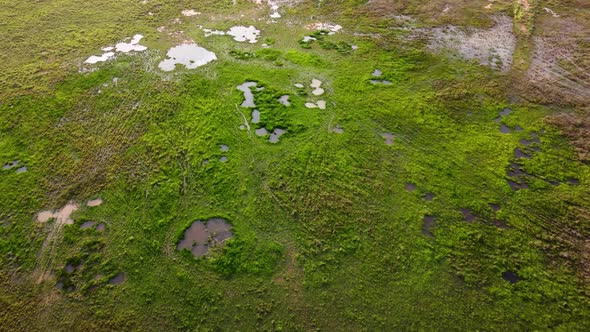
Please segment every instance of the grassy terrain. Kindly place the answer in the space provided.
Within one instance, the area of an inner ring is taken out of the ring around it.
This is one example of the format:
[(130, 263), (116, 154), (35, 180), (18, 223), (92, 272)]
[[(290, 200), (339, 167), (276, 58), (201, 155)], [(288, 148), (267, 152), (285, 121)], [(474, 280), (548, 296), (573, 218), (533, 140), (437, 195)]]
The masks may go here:
[[(590, 329), (588, 240), (590, 166), (579, 159), (573, 146), (545, 119), (557, 110), (533, 103), (510, 101), (511, 76), (464, 60), (427, 51), (423, 44), (390, 27), (390, 17), (371, 16), (374, 10), (362, 1), (309, 1), (288, 9), (279, 23), (267, 22), (268, 8), (241, 1), (184, 1), (180, 2), (96, 1), (81, 3), (66, 1), (1, 3), (0, 16), (4, 46), (0, 64), (0, 163), (16, 160), (29, 171), (0, 170), (0, 331), (123, 330), (541, 330), (584, 331)], [(176, 244), (192, 221), (220, 217), (232, 224), (234, 237), (202, 259), (176, 250)], [(169, 74), (156, 69), (168, 48), (187, 38), (216, 53), (219, 60), (193, 70), (178, 68)], [(406, 1), (394, 9), (420, 18), (419, 27), (446, 23), (489, 27), (489, 17), (467, 4), (453, 19), (426, 17), (441, 4)], [(148, 52), (124, 55), (85, 71), (82, 62), (100, 49), (141, 32)], [(227, 36), (204, 37), (197, 25), (224, 30), (236, 24), (254, 25), (262, 31), (258, 44), (237, 43)], [(265, 89), (254, 94), (262, 120), (248, 131), (238, 127), (251, 117), (236, 86), (252, 80)], [(55, 220), (44, 224), (34, 221), (39, 210), (58, 209), (71, 200), (82, 205), (73, 215), (74, 225), (57, 226)], [(312, 32), (303, 27), (318, 20), (344, 24), (344, 31), (303, 48), (298, 41)], [(512, 163), (520, 164), (528, 189), (512, 190), (508, 183)], [(276, 145), (254, 134), (255, 127), (288, 129)], [(324, 96), (313, 97), (308, 86), (312, 78), (323, 80)], [(514, 130), (505, 135), (495, 120), (506, 106), (513, 112), (498, 121)], [(78, 227), (87, 220), (107, 225), (103, 232)], [(370, 84), (375, 67), (391, 85)], [(327, 110), (307, 109), (304, 102), (326, 100)], [(514, 285), (502, 278), (510, 270), (521, 278)], [(180, 11), (191, 7), (203, 14), (182, 18)], [(424, 216), (436, 217), (433, 229), (424, 230)], [(84, 202), (100, 196), (104, 204), (88, 208)], [(126, 276), (122, 285), (107, 282), (121, 272)], [(281, 105), (276, 98), (288, 93), (292, 106)], [(469, 209), (476, 219), (467, 223), (460, 209)], [(394, 145), (384, 144), (383, 132), (394, 134)], [(531, 159), (515, 157), (514, 149), (521, 148)], [(499, 11), (510, 13), (508, 5), (501, 1)], [(521, 139), (539, 141), (524, 147)], [(340, 134), (331, 131), (337, 125), (345, 131)]]

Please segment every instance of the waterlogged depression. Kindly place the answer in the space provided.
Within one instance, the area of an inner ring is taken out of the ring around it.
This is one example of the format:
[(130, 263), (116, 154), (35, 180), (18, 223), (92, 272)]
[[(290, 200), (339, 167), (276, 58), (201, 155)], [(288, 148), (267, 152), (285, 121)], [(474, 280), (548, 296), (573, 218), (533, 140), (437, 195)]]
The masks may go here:
[(132, 51), (141, 52), (147, 50), (147, 47), (139, 44), (142, 38), (143, 40), (143, 35), (137, 34), (128, 42), (122, 42), (118, 43), (114, 46), (108, 46), (102, 48), (103, 54), (99, 56), (91, 56), (83, 63), (91, 64), (95, 64), (99, 62), (103, 62), (108, 60), (112, 58), (116, 55), (116, 52), (127, 53)]
[(221, 218), (215, 218), (205, 221), (194, 221), (191, 225), (184, 233), (184, 238), (178, 243), (177, 248), (178, 250), (189, 249), (196, 258), (207, 254), (210, 248), (216, 246), (220, 245), (225, 241), (231, 238), (233, 235), (231, 231), (231, 225)]
[(164, 71), (171, 71), (175, 69), (177, 64), (183, 65), (188, 69), (194, 69), (209, 63), (217, 59), (216, 54), (198, 45), (193, 43), (194, 44), (183, 44), (170, 48), (167, 54), (167, 58), (159, 63), (158, 67)]

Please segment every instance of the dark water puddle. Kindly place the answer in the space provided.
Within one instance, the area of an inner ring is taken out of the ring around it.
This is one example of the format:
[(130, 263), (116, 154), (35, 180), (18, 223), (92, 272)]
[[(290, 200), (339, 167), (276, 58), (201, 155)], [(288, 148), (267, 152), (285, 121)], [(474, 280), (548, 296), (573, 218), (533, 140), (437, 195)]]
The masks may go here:
[(529, 176), (530, 175), (521, 169), (521, 165), (515, 163), (511, 163), (510, 166), (511, 166), (509, 171), (507, 171), (507, 175), (510, 177), (519, 178), (519, 179), (525, 176)]
[(114, 285), (118, 285), (123, 283), (126, 279), (125, 273), (121, 272), (114, 277), (109, 280), (108, 283)]
[(63, 281), (60, 281), (56, 283), (56, 288), (61, 291), (70, 292), (74, 291), (75, 289), (76, 288), (72, 285), (70, 285), (66, 287), (65, 286)]
[(417, 187), (417, 185), (413, 183), (406, 183), (405, 185), (405, 189), (408, 191), (414, 191)]
[(514, 272), (509, 270), (502, 273), (502, 278), (506, 281), (511, 282), (509, 283), (514, 284), (520, 281), (520, 276)]
[(520, 144), (524, 146), (528, 146), (533, 143), (532, 142), (532, 141), (522, 138), (519, 141)]
[(507, 171), (507, 176), (514, 179), (506, 179), (509, 185), (514, 192), (520, 189), (527, 189), (529, 188), (525, 181), (525, 178), (531, 175), (521, 169), (522, 166), (516, 163), (510, 163), (510, 167)]
[(514, 149), (514, 154), (515, 158), (523, 158), (529, 159), (533, 158), (529, 155), (523, 152), (521, 149), (517, 147), (517, 148)]
[(85, 222), (80, 225), (80, 229), (87, 229), (92, 227), (95, 223), (94, 221), (87, 221)]
[[(580, 182), (578, 179), (574, 178), (569, 178), (566, 180), (570, 185), (577, 186), (581, 183)], [(563, 182), (556, 180), (544, 180), (554, 186), (557, 186), (561, 184)]]
[(528, 185), (526, 183), (522, 182), (523, 183), (516, 182), (512, 180), (507, 180), (507, 182), (513, 191), (517, 191), (520, 189), (528, 189)]
[[(506, 108), (499, 112), (499, 116), (493, 119), (496, 123), (500, 123), (500, 128), (499, 128), (502, 133), (507, 134), (511, 132), (511, 128), (500, 122), (503, 120), (501, 119), (509, 115), (512, 111), (511, 109), (507, 108)], [(519, 132), (524, 131), (522, 127), (518, 125), (517, 124), (514, 128), (515, 131)]]
[(432, 230), (434, 227), (436, 223), (436, 217), (434, 216), (424, 216), (423, 221), (423, 226), (422, 233), (427, 236), (432, 237), (434, 236), (432, 232)]
[(512, 111), (511, 109), (507, 108), (505, 108), (505, 109), (499, 112), (499, 116), (494, 119), (495, 122), (500, 123), (501, 119), (504, 117), (509, 115)]
[(231, 238), (233, 235), (231, 231), (231, 225), (221, 218), (213, 218), (206, 222), (198, 221), (193, 222), (189, 228), (185, 231), (184, 238), (177, 244), (177, 250), (181, 250), (186, 249), (190, 250), (195, 257), (199, 257), (208, 253), (210, 247), (218, 245)]
[(106, 224), (102, 223), (98, 224), (96, 227), (96, 231), (101, 232), (103, 232), (105, 230), (106, 226)]
[(459, 210), (463, 215), (464, 220), (469, 223), (472, 223), (474, 220), (475, 222), (476, 217), (472, 212), (470, 209), (463, 208)]
[(522, 138), (518, 141), (524, 146), (528, 146), (534, 143), (539, 144), (540, 142), (539, 138), (535, 136), (531, 139), (527, 140), (527, 139)]
[(383, 132), (385, 133), (382, 133), (382, 136), (385, 140), (385, 144), (390, 146), (393, 145), (394, 140), (395, 136), (391, 133), (387, 132)]
[[(507, 224), (503, 221), (498, 219), (493, 219), (492, 222), (493, 225), (499, 228), (504, 228), (502, 229), (508, 228)], [(494, 214), (501, 209), (501, 206), (499, 204), (493, 203), (488, 203), (489, 207), (494, 211)]]
[(503, 221), (498, 219), (494, 219), (493, 222), (494, 226), (504, 229), (508, 228), (507, 224)]
[(578, 179), (572, 178), (570, 178), (566, 181), (572, 185), (575, 185), (576, 186), (580, 184), (580, 181)]
[(510, 114), (513, 111), (509, 108), (507, 108), (503, 109), (503, 110), (499, 112), (499, 116), (502, 117), (504, 117)]
[(435, 196), (435, 194), (431, 193), (426, 193), (423, 197), (424, 200), (428, 201), (432, 201)]
[(500, 131), (505, 134), (507, 134), (511, 132), (511, 129), (507, 126), (505, 124), (501, 124), (500, 127)]

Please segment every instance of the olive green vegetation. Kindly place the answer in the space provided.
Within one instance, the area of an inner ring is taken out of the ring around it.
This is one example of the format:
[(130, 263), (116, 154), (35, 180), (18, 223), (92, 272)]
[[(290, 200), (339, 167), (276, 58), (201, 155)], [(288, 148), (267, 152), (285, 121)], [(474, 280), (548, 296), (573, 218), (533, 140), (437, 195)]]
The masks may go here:
[[(588, 235), (589, 166), (576, 160), (573, 148), (543, 119), (554, 111), (535, 104), (508, 104), (506, 76), (476, 64), (424, 51), (419, 43), (405, 42), (387, 27), (370, 27), (384, 35), (378, 41), (344, 32), (305, 46), (298, 42), (309, 32), (300, 27), (285, 31), (281, 24), (256, 23), (272, 48), (237, 43), (222, 35), (205, 38), (193, 25), (206, 23), (210, 28), (227, 28), (235, 21), (205, 22), (207, 15), (229, 15), (254, 8), (245, 2), (223, 2), (216, 8), (203, 2), (143, 5), (124, 1), (94, 7), (86, 2), (89, 17), (104, 15), (95, 18), (70, 50), (57, 47), (81, 28), (50, 20), (57, 27), (49, 39), (43, 29), (39, 45), (65, 68), (45, 68), (42, 61), (29, 62), (47, 71), (52, 80), (38, 79), (25, 69), (26, 52), (13, 59), (9, 50), (2, 53), (14, 70), (4, 71), (2, 82), (14, 81), (0, 102), (0, 162), (19, 160), (29, 172), (17, 174), (14, 169), (0, 171), (0, 325), (3, 330), (542, 330), (590, 330), (590, 308), (581, 244)], [(187, 7), (202, 11), (204, 15), (185, 19), (179, 29), (214, 53), (220, 59), (195, 70), (178, 69), (172, 74), (153, 69), (175, 39), (153, 32)], [(232, 224), (233, 238), (204, 258), (195, 258), (187, 251), (178, 252), (175, 245), (192, 222), (220, 216)], [(140, 32), (152, 51), (122, 56), (80, 74), (76, 65), (99, 48)], [(42, 12), (84, 20), (72, 1), (12, 5), (0, 10), (11, 30), (20, 28), (14, 15)], [(59, 208), (71, 200), (81, 204), (71, 226), (58, 227), (33, 221), (38, 210)], [(254, 93), (262, 122), (240, 130), (252, 110), (239, 107), (244, 97), (235, 87), (246, 81), (255, 81), (266, 89)], [(529, 189), (513, 191), (507, 183), (511, 163), (521, 163)], [(260, 127), (288, 129), (276, 145), (253, 133)], [(514, 111), (500, 121), (512, 129), (520, 125), (524, 130), (503, 134), (494, 120), (505, 106)], [(313, 77), (322, 80), (326, 94), (314, 98), (308, 85)], [(370, 84), (373, 69), (379, 68), (391, 85)], [(32, 37), (6, 37), (22, 53)], [(423, 216), (437, 216), (431, 237), (423, 231)], [(78, 227), (87, 220), (106, 224), (105, 232)], [(363, 2), (327, 2), (327, 8), (355, 8)], [(326, 100), (327, 110), (304, 108), (305, 101)], [(288, 9), (295, 18), (316, 10), (307, 2), (299, 10)], [(501, 277), (503, 272), (515, 271), (522, 279), (513, 285)], [(122, 272), (126, 280), (120, 285), (108, 285), (108, 280)], [(59, 237), (54, 247), (42, 246), (49, 233)], [(467, 224), (460, 210), (466, 208), (478, 218)], [(38, 282), (47, 260), (53, 276)], [(536, 132), (540, 141), (524, 148), (518, 140), (534, 138)], [(87, 208), (83, 203), (100, 196), (104, 204)], [(394, 145), (387, 146), (381, 134), (394, 133)], [(281, 105), (277, 98), (288, 93), (292, 106)], [(517, 146), (533, 158), (514, 157)], [(337, 125), (345, 130), (341, 135), (330, 131)], [(435, 195), (431, 202), (423, 198), (428, 192)], [(409, 182), (417, 186), (412, 192), (405, 188)], [(303, 83), (307, 88), (297, 89), (292, 84)], [(66, 264), (77, 269), (68, 274)], [(501, 205), (495, 212), (489, 203)], [(500, 219), (507, 227), (496, 227)]]

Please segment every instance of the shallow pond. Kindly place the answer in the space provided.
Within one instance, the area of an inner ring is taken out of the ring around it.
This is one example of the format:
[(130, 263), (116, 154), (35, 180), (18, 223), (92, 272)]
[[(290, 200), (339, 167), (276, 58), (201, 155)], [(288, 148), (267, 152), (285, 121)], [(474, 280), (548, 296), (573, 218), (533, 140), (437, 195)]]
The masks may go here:
[(385, 80), (370, 80), (371, 83), (374, 84), (391, 85), (392, 83), (391, 81)]
[(287, 132), (286, 130), (278, 128), (276, 128), (271, 134), (269, 138), (269, 142), (272, 143), (278, 143), (281, 136)]
[(424, 200), (428, 201), (432, 201), (434, 199), (435, 195), (434, 193), (426, 193), (423, 197)]
[(516, 191), (520, 189), (528, 189), (528, 185), (526, 183), (522, 182), (521, 183), (511, 180), (507, 180), (507, 182), (510, 187), (513, 191)]
[(523, 158), (529, 159), (533, 158), (529, 155), (525, 153), (519, 148), (518, 147), (514, 149), (514, 154), (515, 158)]
[(218, 245), (231, 238), (233, 235), (231, 231), (231, 225), (221, 218), (213, 218), (205, 222), (201, 221), (194, 221), (184, 234), (184, 238), (177, 244), (177, 250), (189, 249), (195, 257), (199, 257), (208, 253), (210, 247)]
[(255, 132), (257, 136), (265, 136), (269, 134), (269, 133), (266, 128), (258, 128), (260, 129), (256, 129)]
[(17, 166), (19, 162), (18, 160), (14, 160), (16, 161), (9, 162), (4, 164), (3, 167), (4, 170), (7, 170)]
[(94, 221), (87, 221), (85, 222), (80, 225), (80, 229), (88, 229), (92, 227), (95, 223)]
[(260, 121), (260, 111), (258, 110), (253, 110), (251, 114), (252, 119), (251, 122), (254, 123), (259, 123)]
[(336, 124), (334, 128), (331, 129), (331, 132), (335, 133), (340, 134), (344, 133), (344, 129), (339, 126), (341, 125), (337, 124)]
[(244, 101), (241, 105), (241, 107), (245, 107), (250, 108), (255, 107), (254, 98), (254, 96), (250, 88), (252, 87), (256, 87), (257, 83), (255, 82), (251, 82), (249, 81), (237, 86), (237, 89), (243, 92), (244, 96)]
[(289, 101), (289, 97), (291, 96), (287, 95), (284, 95), (282, 96), (277, 100), (280, 102), (280, 103), (286, 106), (290, 106), (292, 104)]
[(83, 62), (90, 64), (95, 64), (99, 62), (104, 62), (114, 57), (115, 53), (113, 52), (107, 52), (99, 56), (91, 56), (86, 60)]
[(385, 144), (390, 146), (393, 145), (394, 140), (395, 136), (391, 133), (387, 132), (383, 132), (381, 136), (385, 139)]
[(502, 117), (504, 117), (508, 115), (512, 112), (512, 110), (508, 108), (507, 108), (503, 109), (503, 110), (499, 112), (499, 116)]
[(162, 71), (171, 71), (175, 69), (177, 64), (183, 65), (188, 69), (194, 69), (216, 60), (217, 58), (215, 54), (196, 44), (183, 44), (170, 48), (167, 54), (167, 58), (159, 63), (158, 66)]
[(103, 62), (109, 60), (115, 56), (115, 52), (126, 53), (133, 51), (139, 52), (147, 50), (147, 46), (139, 45), (139, 43), (144, 36), (140, 34), (135, 34), (129, 42), (122, 42), (118, 43), (114, 46), (103, 47), (101, 50), (106, 52), (99, 56), (91, 56), (83, 63), (91, 64), (95, 64), (99, 62)]
[(311, 88), (313, 88), (312, 94), (315, 96), (319, 96), (323, 94), (325, 91), (322, 87), (321, 89), (322, 81), (319, 80), (314, 78), (313, 80), (312, 78), (312, 82), (310, 85)]
[(242, 42), (256, 43), (258, 38), (260, 34), (260, 30), (257, 30), (254, 26), (250, 25), (249, 27), (241, 26), (237, 26), (231, 27), (229, 31), (226, 32), (226, 34), (232, 36), (235, 41)]
[(142, 45), (139, 45), (140, 40), (144, 37), (142, 36), (144, 35), (136, 34), (129, 43), (123, 42), (117, 43), (115, 46), (115, 50), (118, 52), (127, 53), (133, 51), (144, 51), (148, 48)]
[(126, 277), (124, 273), (122, 272), (120, 272), (114, 277), (109, 280), (108, 283), (112, 285), (117, 285), (121, 284), (125, 281)]
[(102, 223), (98, 224), (96, 227), (96, 231), (101, 232), (103, 232), (105, 230), (106, 226), (106, 224)]
[(506, 281), (511, 282), (509, 283), (514, 284), (520, 281), (520, 276), (514, 272), (512, 271), (506, 271), (502, 273), (502, 278)]
[(459, 210), (463, 215), (464, 220), (469, 223), (472, 223), (474, 220), (475, 222), (476, 217), (470, 209), (463, 208)]
[(423, 227), (422, 232), (424, 235), (432, 237), (433, 236), (432, 232), (432, 228), (434, 228), (436, 221), (436, 217), (434, 216), (424, 216), (423, 221)]

